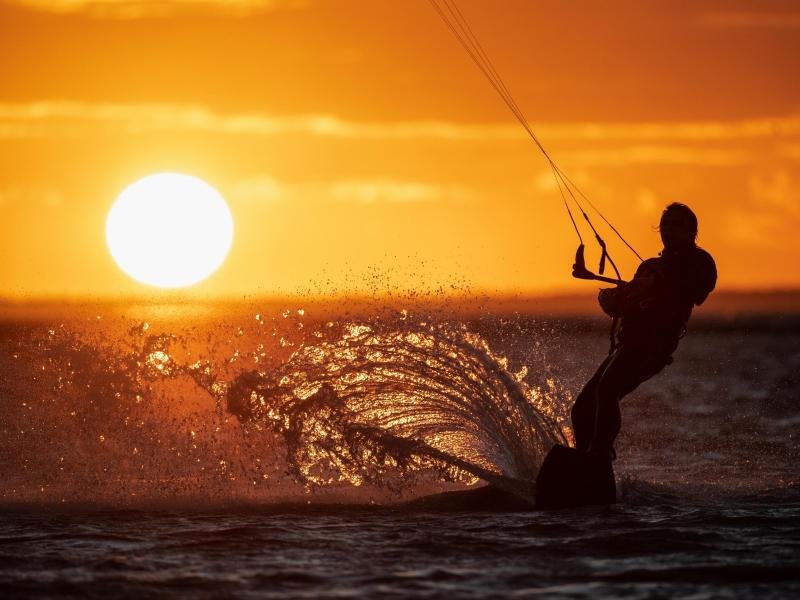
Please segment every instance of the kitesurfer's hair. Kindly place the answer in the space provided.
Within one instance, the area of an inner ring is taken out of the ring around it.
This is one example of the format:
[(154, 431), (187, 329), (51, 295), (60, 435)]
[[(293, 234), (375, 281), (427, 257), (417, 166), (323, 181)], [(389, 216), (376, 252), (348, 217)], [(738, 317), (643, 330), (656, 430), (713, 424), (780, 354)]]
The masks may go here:
[(663, 211), (660, 222), (663, 222), (664, 218), (669, 214), (674, 215), (683, 220), (686, 224), (691, 226), (695, 240), (698, 232), (698, 221), (695, 214), (686, 204), (675, 202), (668, 205)]

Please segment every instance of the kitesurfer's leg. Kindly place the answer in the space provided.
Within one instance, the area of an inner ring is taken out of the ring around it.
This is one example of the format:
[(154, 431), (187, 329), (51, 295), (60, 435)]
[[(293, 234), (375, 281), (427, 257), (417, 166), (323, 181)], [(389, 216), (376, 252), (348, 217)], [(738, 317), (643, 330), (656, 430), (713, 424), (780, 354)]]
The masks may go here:
[(577, 450), (588, 451), (595, 434), (596, 404), (598, 383), (613, 355), (609, 355), (601, 364), (593, 376), (586, 384), (576, 399), (571, 411), (571, 419)]
[(599, 378), (595, 387), (595, 412), (593, 439), (590, 443), (590, 450), (603, 455), (613, 456), (613, 444), (620, 430), (621, 424), (620, 400), (662, 369), (665, 363), (652, 360), (639, 350), (626, 348), (623, 346), (616, 351), (605, 364), (605, 368)]
[(594, 429), (594, 417), (593, 402), (588, 400), (595, 396), (596, 379), (592, 378), (585, 386), (577, 398), (571, 410), (571, 418), (575, 441), (576, 448), (583, 451), (588, 450), (589, 445), (593, 437)]

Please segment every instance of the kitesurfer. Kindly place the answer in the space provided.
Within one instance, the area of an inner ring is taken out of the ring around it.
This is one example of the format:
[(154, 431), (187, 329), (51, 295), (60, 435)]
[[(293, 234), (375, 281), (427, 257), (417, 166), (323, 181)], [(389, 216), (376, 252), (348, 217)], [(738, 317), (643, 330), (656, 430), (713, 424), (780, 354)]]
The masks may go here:
[(685, 327), (694, 306), (702, 304), (715, 286), (717, 276), (715, 263), (710, 254), (696, 245), (698, 227), (696, 215), (687, 205), (674, 203), (667, 206), (661, 216), (659, 230), (664, 247), (659, 256), (642, 262), (631, 281), (600, 291), (598, 299), (602, 309), (609, 316), (620, 319), (620, 328), (610, 354), (602, 363), (576, 399), (571, 414), (577, 449), (608, 459), (616, 458), (613, 445), (621, 425), (619, 401), (643, 382), (658, 373), (672, 362), (672, 355), (685, 331)]

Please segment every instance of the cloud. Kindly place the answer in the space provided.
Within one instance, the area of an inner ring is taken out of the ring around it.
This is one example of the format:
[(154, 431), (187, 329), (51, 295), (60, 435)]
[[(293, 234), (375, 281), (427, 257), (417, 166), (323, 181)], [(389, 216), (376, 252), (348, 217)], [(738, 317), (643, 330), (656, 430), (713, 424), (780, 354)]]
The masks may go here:
[(793, 239), (800, 224), (800, 178), (793, 173), (783, 169), (774, 169), (770, 171), (750, 174), (747, 183), (751, 204), (747, 207), (733, 207), (724, 213), (724, 236), (735, 243), (758, 248), (774, 249), (786, 247), (787, 240)]
[[(24, 103), (0, 103), (0, 139), (63, 136), (82, 136), (88, 133), (107, 133), (194, 132), (249, 136), (270, 136), (297, 134), (349, 139), (430, 139), (448, 141), (503, 141), (523, 139), (524, 133), (515, 123), (472, 124), (433, 120), (382, 122), (356, 121), (325, 114), (281, 115), (254, 112), (234, 113), (221, 113), (202, 106), (192, 105), (148, 103), (89, 103), (73, 101), (41, 101)], [(539, 137), (548, 142), (668, 142), (684, 142), (688, 143), (717, 142), (800, 137), (800, 114), (777, 117), (731, 121), (542, 124), (536, 127)], [(651, 152), (645, 145), (636, 150), (641, 158)], [(728, 161), (719, 155), (708, 160), (719, 162)]]
[(794, 12), (781, 13), (777, 12), (714, 12), (698, 15), (697, 22), (701, 27), (720, 29), (800, 29), (800, 13)]
[(734, 209), (723, 214), (722, 236), (734, 244), (759, 249), (776, 249), (786, 244), (782, 238), (785, 232), (779, 217), (773, 213), (760, 213), (753, 211), (745, 211)]
[(330, 187), (330, 195), (336, 201), (360, 203), (364, 204), (381, 203), (411, 203), (437, 201), (447, 199), (463, 199), (469, 196), (468, 192), (460, 186), (443, 186), (411, 181), (401, 181), (389, 179), (369, 179), (365, 180), (347, 180), (337, 182)]
[(12, 3), (36, 10), (64, 14), (80, 13), (98, 18), (121, 19), (133, 19), (149, 17), (162, 17), (193, 12), (211, 12), (229, 14), (236, 16), (275, 10), (290, 10), (304, 8), (308, 5), (308, 0), (124, 0), (11, 0)]
[[(579, 189), (585, 189), (592, 188), (596, 190), (604, 187), (603, 183), (592, 175), (589, 171), (576, 169), (569, 172), (569, 181)], [(533, 179), (533, 186), (536, 191), (541, 192), (557, 193), (559, 188), (557, 181), (552, 170), (548, 168), (540, 171)]]
[(376, 178), (350, 179), (336, 180), (319, 184), (304, 185), (297, 191), (305, 196), (317, 196), (326, 201), (340, 203), (373, 204), (381, 203), (402, 204), (449, 201), (462, 202), (474, 197), (475, 193), (464, 185), (444, 185), (418, 181), (380, 177)]
[(510, 125), (464, 125), (433, 120), (389, 123), (363, 122), (350, 121), (331, 115), (309, 115), (287, 116), (252, 113), (221, 114), (200, 106), (163, 104), (86, 103), (69, 101), (45, 101), (28, 103), (0, 103), (0, 137), (39, 137), (51, 135), (74, 135), (92, 125), (116, 129), (129, 133), (140, 133), (164, 131), (187, 131), (239, 135), (270, 136), (297, 133), (328, 137), (352, 138), (402, 139), (427, 137), (449, 140), (518, 139), (520, 134), (517, 127)]
[(784, 217), (800, 222), (800, 178), (783, 169), (777, 169), (768, 173), (754, 174), (749, 177), (748, 184), (751, 197), (755, 202), (760, 211), (767, 211), (778, 212)]
[(455, 185), (435, 185), (413, 181), (400, 181), (392, 179), (364, 179), (339, 181), (331, 187), (331, 196), (336, 200), (371, 204), (377, 202), (405, 203), (410, 202), (428, 202), (446, 200), (464, 201), (474, 196), (465, 186)]
[(618, 123), (604, 123), (600, 124), (582, 123), (573, 125), (555, 126), (546, 128), (557, 138), (566, 139), (606, 141), (613, 140), (677, 140), (697, 142), (768, 138), (778, 136), (800, 136), (800, 115), (787, 115), (789, 116), (731, 121), (660, 122)]
[(320, 182), (304, 182), (300, 183), (282, 182), (270, 176), (263, 175), (235, 182), (224, 193), (234, 202), (268, 205), (284, 202), (300, 203), (305, 202), (347, 203), (367, 204), (388, 203), (392, 204), (431, 202), (450, 200), (459, 201), (467, 200), (475, 195), (468, 188), (458, 185), (441, 185), (418, 181), (387, 178), (340, 179)]
[(261, 176), (253, 178), (239, 181), (232, 186), (228, 192), (230, 199), (238, 202), (250, 204), (273, 204), (281, 201), (285, 198), (286, 192), (285, 186), (272, 177), (266, 176)]
[(632, 146), (559, 153), (559, 159), (573, 166), (584, 167), (611, 167), (624, 166), (632, 164), (672, 164), (677, 165), (732, 166), (745, 164), (750, 161), (750, 156), (747, 152), (737, 149), (711, 148), (704, 147), (678, 146), (636, 145)]

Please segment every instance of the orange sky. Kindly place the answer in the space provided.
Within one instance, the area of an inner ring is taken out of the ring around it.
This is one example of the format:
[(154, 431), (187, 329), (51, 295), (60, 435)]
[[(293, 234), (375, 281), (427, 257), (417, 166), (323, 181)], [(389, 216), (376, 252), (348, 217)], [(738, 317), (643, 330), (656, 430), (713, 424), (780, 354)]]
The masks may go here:
[[(454, 288), (503, 293), (585, 289), (593, 285), (569, 279), (575, 240), (544, 160), (425, 0), (394, 2), (298, 0), (133, 2), (68, 0), (0, 1), (0, 296), (101, 296), (151, 293), (117, 269), (104, 244), (104, 220), (113, 200), (126, 185), (154, 171), (183, 171), (206, 179), (228, 199), (237, 226), (234, 247), (222, 268), (190, 293), (221, 296)], [(800, 246), (794, 243), (800, 218), (800, 7), (796, 2), (679, 1), (651, 2), (482, 2), (458, 1), (537, 133), (556, 160), (644, 255), (660, 250), (654, 227), (664, 204), (678, 200), (692, 205), (700, 219), (700, 243), (718, 259), (721, 289), (800, 287)], [(613, 254), (629, 276), (637, 263), (609, 234)]]

